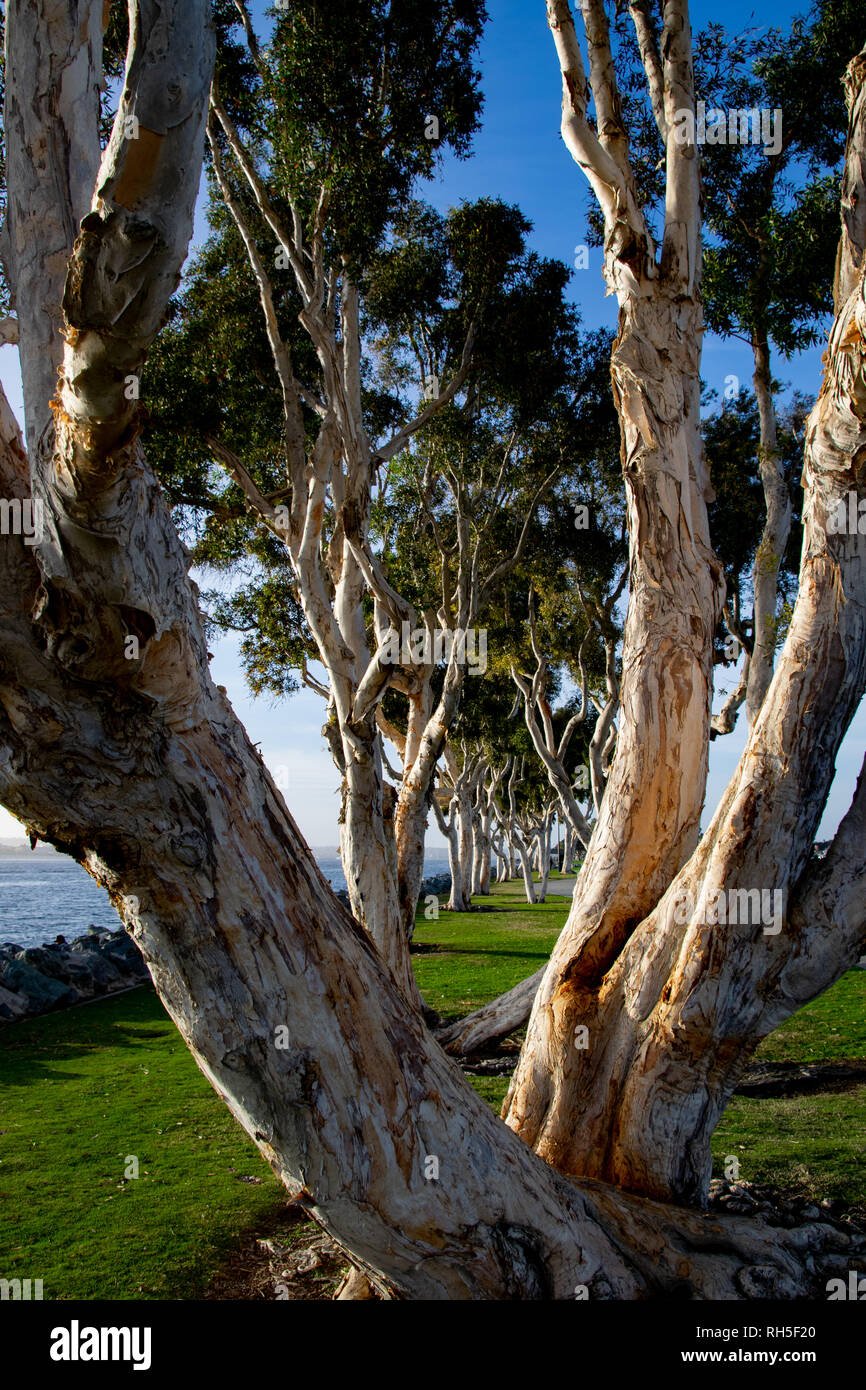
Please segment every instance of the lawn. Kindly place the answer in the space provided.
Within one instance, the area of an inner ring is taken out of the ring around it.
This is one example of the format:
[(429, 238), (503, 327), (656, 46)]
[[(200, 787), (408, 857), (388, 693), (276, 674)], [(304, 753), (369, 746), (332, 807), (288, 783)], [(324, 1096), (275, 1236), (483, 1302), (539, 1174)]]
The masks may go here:
[[(283, 1192), (267, 1165), (200, 1073), (152, 989), (143, 988), (121, 996), (7, 1028), (0, 1035), (0, 1277), (42, 1278), (45, 1299), (195, 1298), (241, 1232), (271, 1211)], [(139, 1177), (125, 1178), (130, 1155), (138, 1159)]]
[[(105, 1001), (0, 1030), (0, 1277), (42, 1278), (46, 1299), (195, 1299), (245, 1231), (270, 1228), (284, 1203), (284, 1193), (259, 1154), (200, 1074), (152, 990), (145, 988)], [(730, 1154), (740, 1161), (740, 1177), (852, 1201), (866, 1201), (862, 1154), (866, 1115), (866, 1086), (842, 1092), (773, 1099), (734, 1098), (713, 1142), (717, 1173)], [(506, 885), (478, 903), (482, 911), (419, 920), (414, 960), (421, 989), (430, 1004), (446, 1015), (466, 1013), (524, 978), (546, 960), (568, 908), (565, 896), (530, 908), (517, 885)], [(866, 1052), (866, 972), (853, 972), (766, 1040), (757, 1057), (775, 1061), (827, 1061), (862, 1058)], [(469, 1078), (485, 1100), (498, 1110), (508, 1084), (505, 1078)], [(287, 1238), (303, 1242), (304, 1227)]]
[(494, 885), (492, 896), (472, 899), (479, 909), (468, 914), (441, 910), (437, 921), (429, 921), (419, 914), (414, 940), (424, 953), (414, 955), (413, 964), (425, 1000), (443, 1016), (464, 1015), (506, 991), (540, 968), (547, 961), (566, 917), (569, 898), (550, 895), (545, 904), (527, 905), (521, 884)]

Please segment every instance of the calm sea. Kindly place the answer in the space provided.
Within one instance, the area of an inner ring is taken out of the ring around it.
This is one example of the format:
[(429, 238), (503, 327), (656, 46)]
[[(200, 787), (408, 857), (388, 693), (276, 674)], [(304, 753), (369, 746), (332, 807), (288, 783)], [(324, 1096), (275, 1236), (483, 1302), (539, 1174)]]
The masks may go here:
[[(52, 941), (60, 933), (71, 939), (85, 932), (89, 925), (118, 928), (120, 920), (107, 895), (77, 863), (61, 856), (25, 853), (21, 855), (0, 857), (0, 943), (13, 942), (21, 946), (33, 946)], [(346, 888), (345, 880), (340, 864), (333, 851), (314, 851), (320, 869), (335, 889)], [(428, 873), (447, 871), (447, 856), (440, 857), (435, 852), (427, 858)]]

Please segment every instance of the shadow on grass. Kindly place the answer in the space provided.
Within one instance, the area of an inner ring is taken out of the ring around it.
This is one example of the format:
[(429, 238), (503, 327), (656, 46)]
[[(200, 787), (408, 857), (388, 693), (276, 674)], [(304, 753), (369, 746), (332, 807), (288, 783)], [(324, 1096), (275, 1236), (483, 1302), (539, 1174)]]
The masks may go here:
[(148, 1052), (163, 1031), (171, 1031), (173, 1027), (151, 985), (144, 985), (140, 988), (92, 1001), (104, 1007), (93, 1010), (87, 1005), (47, 1014), (22, 1022), (4, 1026), (0, 1032), (0, 1072), (4, 1086), (24, 1086), (48, 1079), (65, 1081), (84, 1078), (84, 1073), (67, 1070), (57, 1071), (51, 1063), (65, 1062), (104, 1049)]

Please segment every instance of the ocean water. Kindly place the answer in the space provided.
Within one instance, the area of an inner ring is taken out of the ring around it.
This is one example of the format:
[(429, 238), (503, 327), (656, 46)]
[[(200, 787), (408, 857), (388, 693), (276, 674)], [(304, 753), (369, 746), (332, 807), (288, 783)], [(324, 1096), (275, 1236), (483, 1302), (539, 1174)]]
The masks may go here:
[(0, 858), (0, 943), (13, 942), (21, 946), (33, 946), (52, 941), (59, 933), (70, 939), (85, 932), (89, 925), (118, 928), (120, 920), (107, 895), (76, 862), (60, 856), (24, 855)]
[[(22, 947), (42, 945), (62, 933), (69, 940), (86, 932), (89, 925), (116, 929), (122, 924), (107, 895), (80, 865), (65, 857), (39, 853), (31, 854), (25, 850), (22, 855), (0, 856), (0, 944), (12, 942)], [(345, 888), (346, 884), (339, 861), (333, 850), (313, 850), (319, 867), (334, 889)], [(447, 854), (440, 855), (434, 851), (425, 861), (427, 873), (447, 872)]]

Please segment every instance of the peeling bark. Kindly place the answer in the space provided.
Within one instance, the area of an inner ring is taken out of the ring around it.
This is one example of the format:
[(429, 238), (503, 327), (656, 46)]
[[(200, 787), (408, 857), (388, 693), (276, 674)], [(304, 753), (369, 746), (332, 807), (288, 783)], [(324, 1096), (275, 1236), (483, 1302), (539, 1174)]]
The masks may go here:
[[(710, 1138), (745, 1063), (762, 1037), (796, 1006), (837, 978), (852, 962), (863, 914), (846, 892), (838, 896), (842, 931), (809, 932), (809, 955), (801, 949), (802, 905), (824, 889), (839, 890), (838, 865), (850, 855), (850, 838), (862, 815), (862, 786), (841, 838), (844, 846), (821, 877), (807, 863), (833, 775), (836, 753), (866, 686), (866, 539), (828, 525), (843, 497), (862, 494), (866, 436), (866, 323), (861, 248), (845, 248), (845, 223), (839, 265), (848, 266), (848, 282), (837, 287), (838, 314), (828, 347), (825, 380), (807, 429), (805, 533), (799, 595), (785, 647), (736, 772), (701, 843), (655, 907), (631, 932), (616, 955), (599, 955), (591, 931), (580, 938), (574, 927), (593, 882), (595, 838), (580, 880), (573, 910), (536, 1000), (530, 1034), (505, 1107), (510, 1123), (548, 1160), (569, 1173), (602, 1177), (624, 1187), (681, 1201), (704, 1202), (710, 1171)], [(846, 164), (862, 171), (866, 120), (866, 57), (860, 55), (848, 69), (851, 118)], [(774, 917), (754, 916), (754, 891), (770, 895)], [(578, 1022), (588, 1029), (589, 1048), (568, 1046)], [(793, 890), (801, 891), (799, 915), (791, 919), (788, 903)], [(785, 977), (798, 979), (797, 991), (780, 984)], [(719, 894), (726, 903), (724, 921), (718, 921)], [(726, 909), (736, 900), (736, 922)], [(804, 871), (810, 886), (797, 889)]]
[(563, 71), (563, 138), (593, 186), (605, 216), (605, 275), (620, 301), (620, 324), (612, 358), (612, 380), (622, 427), (622, 461), (629, 520), (629, 603), (623, 647), (619, 734), (613, 764), (568, 919), (535, 1002), (527, 1039), (506, 1103), (507, 1122), (552, 1162), (571, 1140), (578, 1101), (579, 1063), (570, 1044), (587, 1011), (587, 992), (595, 993), (636, 927), (650, 913), (696, 845), (706, 780), (712, 683), (712, 640), (721, 610), (723, 575), (710, 544), (706, 506), (712, 495), (699, 432), (699, 370), (702, 322), (699, 294), (700, 228), (696, 150), (674, 140), (674, 112), (693, 100), (689, 28), (685, 7), (671, 0), (665, 5), (664, 70), (668, 118), (666, 219), (659, 263), (635, 200), (625, 145), (615, 131), (618, 105), (603, 9), (593, 4), (589, 25), (590, 80), (598, 109), (610, 109), (614, 135), (595, 134), (588, 125), (582, 62), (568, 3), (550, 0), (548, 14)]

